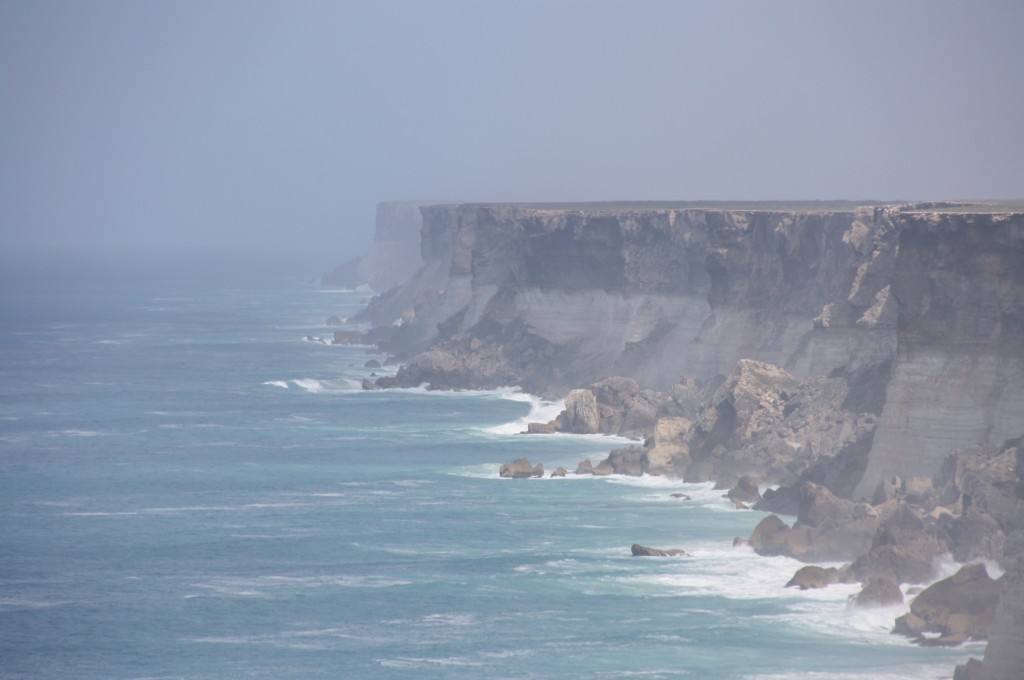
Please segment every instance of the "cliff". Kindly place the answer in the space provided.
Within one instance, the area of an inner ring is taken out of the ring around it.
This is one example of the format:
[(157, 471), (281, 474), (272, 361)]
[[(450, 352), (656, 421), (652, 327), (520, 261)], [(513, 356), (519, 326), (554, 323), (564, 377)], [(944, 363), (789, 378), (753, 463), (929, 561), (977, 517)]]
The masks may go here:
[[(423, 255), (426, 264), (417, 282), (373, 304), (364, 319), (381, 323), (403, 318), (403, 330), (389, 349), (405, 357), (423, 351), (406, 365), (398, 381), (406, 385), (428, 382), (439, 388), (519, 384), (534, 391), (557, 392), (613, 374), (629, 375), (648, 387), (666, 389), (682, 374), (706, 380), (728, 372), (739, 358), (752, 358), (782, 365), (799, 377), (810, 373), (813, 355), (824, 361), (826, 350), (811, 351), (814, 321), (826, 303), (850, 285), (859, 263), (871, 254), (872, 237), (886, 219), (874, 209), (844, 204), (785, 210), (781, 207), (721, 209), (696, 206), (597, 205), (588, 208), (508, 205), (441, 205), (424, 208)], [(399, 297), (413, 304), (401, 310), (389, 301)]]
[(843, 406), (853, 421), (870, 424), (847, 450), (842, 494), (869, 497), (882, 479), (937, 475), (945, 457), (964, 445), (996, 445), (1021, 434), (1024, 411), (1024, 213), (1020, 205), (990, 204), (857, 205), (848, 203), (760, 204), (626, 204), (577, 205), (424, 205), (420, 270), (405, 284), (376, 299), (358, 320), (393, 327), (382, 344), (406, 362), (395, 378), (380, 381), (381, 386), (429, 384), (436, 388), (489, 387), (516, 384), (536, 393), (559, 394), (615, 374), (634, 378), (641, 387), (668, 392), (682, 375), (715, 387), (742, 358), (777, 364), (799, 381), (816, 376), (842, 380)]
[(350, 261), (321, 276), (321, 284), (326, 287), (343, 288), (355, 288), (364, 284), (377, 291), (386, 291), (408, 279), (420, 267), (420, 231), (422, 223), (420, 208), (424, 204), (420, 202), (401, 201), (397, 202), (383, 202), (377, 205), (374, 239), (370, 249), (366, 254)]
[[(644, 445), (613, 451), (593, 473), (672, 474), (748, 489), (733, 502), (758, 502), (758, 509), (798, 515), (792, 526), (768, 516), (749, 539), (757, 551), (806, 559), (852, 560), (841, 574), (862, 582), (923, 583), (933, 578), (934, 559), (946, 553), (961, 561), (991, 559), (1009, 566), (1000, 606), (969, 630), (921, 619), (921, 632), (938, 625), (945, 645), (984, 635), (996, 619), (984, 666), (990, 677), (1014, 677), (1020, 663), (1024, 498), (1021, 473), (1024, 426), (1024, 203), (979, 204), (740, 204), (436, 205), (423, 207), (422, 266), (408, 282), (375, 299), (357, 320), (386, 328), (376, 334), (382, 346), (406, 362), (395, 377), (380, 379), (376, 386), (493, 387), (515, 384), (535, 393), (567, 395), (565, 412), (549, 423), (531, 424), (533, 432), (576, 431), (648, 435)], [(754, 478), (782, 486), (760, 497)]]

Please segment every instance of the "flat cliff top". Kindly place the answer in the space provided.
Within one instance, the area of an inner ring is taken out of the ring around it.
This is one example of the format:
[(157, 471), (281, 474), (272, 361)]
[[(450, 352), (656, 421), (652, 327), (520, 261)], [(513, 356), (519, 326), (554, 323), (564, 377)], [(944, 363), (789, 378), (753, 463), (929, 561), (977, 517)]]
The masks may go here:
[(464, 203), (463, 206), (500, 207), (543, 210), (601, 212), (623, 212), (677, 210), (691, 210), (819, 213), (826, 212), (853, 212), (861, 207), (872, 206), (899, 205), (899, 202), (829, 200), (827, 201), (628, 201), (499, 203)]
[(619, 213), (676, 210), (694, 210), (740, 212), (768, 212), (809, 214), (820, 213), (854, 213), (858, 208), (873, 207), (886, 207), (910, 213), (985, 214), (1015, 214), (1024, 213), (1024, 199), (1001, 200), (971, 200), (912, 202), (908, 201), (838, 200), (804, 201), (624, 201), (590, 202), (526, 202), (522, 203), (486, 202), (447, 203), (452, 206), (491, 208), (509, 208), (525, 210), (601, 213)]
[(910, 213), (968, 214), (1019, 214), (1024, 213), (1024, 199), (1014, 199), (1012, 200), (984, 200), (925, 202), (916, 203), (903, 208), (903, 212)]

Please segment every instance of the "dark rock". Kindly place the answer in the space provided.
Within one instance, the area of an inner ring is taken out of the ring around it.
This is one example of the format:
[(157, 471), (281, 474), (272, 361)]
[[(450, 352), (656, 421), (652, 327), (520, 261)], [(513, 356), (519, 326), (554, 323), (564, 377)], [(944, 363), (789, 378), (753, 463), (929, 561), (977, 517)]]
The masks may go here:
[(553, 478), (556, 477), (566, 477), (567, 473), (564, 467), (558, 466), (549, 476)]
[(899, 583), (925, 583), (931, 580), (934, 571), (932, 561), (897, 545), (887, 545), (878, 547), (859, 557), (852, 563), (851, 570), (858, 580), (865, 582), (874, 578), (883, 578)]
[(381, 364), (378, 360), (371, 359), (364, 363), (364, 367), (373, 369), (377, 368), (381, 368)]
[(807, 536), (806, 531), (799, 531), (791, 528), (775, 515), (769, 515), (756, 526), (748, 541), (749, 545), (759, 554), (765, 556), (774, 556), (783, 555), (796, 557), (807, 552)]
[(382, 388), (375, 382), (371, 380), (367, 379), (363, 379), (361, 385), (362, 389), (367, 391), (378, 390)]
[(684, 550), (675, 548), (671, 549), (660, 549), (642, 546), (638, 544), (633, 544), (631, 548), (631, 552), (633, 556), (655, 557), (684, 556), (688, 555)]
[(591, 461), (587, 458), (580, 462), (575, 470), (575, 474), (580, 475), (590, 475), (594, 474), (594, 470)]
[(1024, 559), (1015, 559), (1002, 579), (999, 603), (996, 609), (994, 625), (990, 629), (989, 641), (984, 657), (985, 677), (989, 680), (1015, 680), (1021, 677), (1021, 671), (1024, 667)]
[(630, 476), (642, 476), (643, 472), (643, 456), (644, 450), (636, 446), (631, 446), (627, 448), (613, 450), (605, 461), (598, 465), (599, 468), (604, 465), (610, 466), (614, 473)]
[[(946, 646), (959, 644), (969, 639), (986, 639), (995, 617), (995, 611), (999, 598), (1000, 584), (989, 577), (983, 564), (965, 565), (955, 574), (926, 588), (911, 602), (910, 613), (897, 619), (893, 632), (915, 638), (921, 644)], [(939, 638), (925, 638), (924, 633), (939, 633)]]
[(726, 496), (735, 503), (755, 503), (762, 499), (756, 480), (749, 476), (742, 476)]
[(688, 494), (676, 492), (669, 495), (673, 498), (676, 498), (687, 501), (692, 500)]
[(898, 585), (892, 580), (885, 578), (872, 578), (866, 582), (861, 591), (850, 598), (852, 604), (859, 607), (883, 607), (904, 603), (903, 595)]
[(762, 496), (762, 499), (753, 506), (755, 510), (788, 515), (796, 515), (799, 510), (799, 486), (782, 486), (776, 489), (767, 489)]
[(342, 325), (344, 321), (335, 315), (332, 315), (326, 319), (326, 325), (334, 326), (335, 325)]
[[(502, 465), (499, 473), (501, 477), (512, 478), (528, 478), (537, 476), (537, 468), (531, 465), (530, 461), (526, 457), (515, 460), (511, 463)], [(542, 464), (537, 464), (540, 469), (540, 475), (544, 474)]]
[(814, 565), (809, 565), (799, 569), (784, 587), (796, 587), (802, 590), (824, 588), (839, 581), (839, 570), (834, 567), (825, 568)]
[(529, 434), (552, 434), (556, 432), (555, 421), (551, 421), (547, 423), (528, 423), (526, 432)]
[[(985, 680), (984, 666), (981, 660), (974, 658), (970, 658), (966, 663), (957, 665), (954, 672), (953, 680)], [(1019, 671), (1018, 667), (1015, 672)], [(1008, 680), (1011, 677), (1007, 676)]]

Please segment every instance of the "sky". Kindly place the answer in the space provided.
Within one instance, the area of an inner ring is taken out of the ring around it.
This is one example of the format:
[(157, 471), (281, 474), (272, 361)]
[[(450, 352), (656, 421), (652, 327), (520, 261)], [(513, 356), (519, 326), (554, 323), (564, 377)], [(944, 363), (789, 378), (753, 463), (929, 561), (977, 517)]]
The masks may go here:
[(852, 199), (905, 200), (1024, 197), (1024, 52), (1020, 47), (1024, 1), (869, 0), (856, 2), (475, 0), (342, 1), (188, 0), (1, 0), (0, 5), (0, 244), (4, 250), (263, 253), (303, 263), (316, 273), (365, 251), (371, 240), (376, 203), (385, 200), (523, 201)]

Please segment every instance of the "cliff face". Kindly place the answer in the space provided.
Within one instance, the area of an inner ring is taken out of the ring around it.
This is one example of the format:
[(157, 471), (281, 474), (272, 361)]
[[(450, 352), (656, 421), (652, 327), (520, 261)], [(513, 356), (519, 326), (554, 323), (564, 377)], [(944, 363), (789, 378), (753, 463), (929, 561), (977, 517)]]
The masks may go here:
[(644, 388), (667, 390), (683, 375), (707, 381), (721, 380), (741, 358), (781, 365), (798, 380), (817, 375), (846, 380), (844, 410), (877, 416), (877, 427), (844, 465), (863, 477), (845, 492), (868, 497), (883, 478), (936, 475), (944, 458), (962, 445), (993, 444), (1020, 435), (1024, 414), (1024, 213), (974, 212), (959, 206), (791, 206), (597, 205), (590, 206), (438, 205), (424, 207), (421, 250), (424, 266), (408, 284), (376, 299), (361, 319), (379, 325), (400, 322), (386, 348), (409, 361), (388, 385), (430, 384), (439, 388), (521, 386), (536, 393), (560, 394), (612, 375), (632, 376)]
[(323, 286), (339, 288), (354, 288), (360, 285), (367, 285), (376, 290), (385, 291), (409, 278), (420, 265), (420, 230), (422, 221), (419, 209), (423, 203), (406, 202), (383, 202), (377, 205), (374, 240), (368, 253), (322, 275), (321, 282)]
[[(705, 379), (729, 372), (739, 358), (754, 358), (782, 365), (800, 377), (810, 372), (813, 321), (827, 302), (848, 287), (860, 262), (870, 255), (871, 236), (878, 229), (874, 209), (837, 211), (719, 210), (696, 208), (599, 208), (584, 210), (541, 207), (480, 205), (425, 207), (423, 258), (437, 270), (447, 267), (447, 279), (419, 289), (420, 302), (405, 312), (411, 342), (397, 344), (391, 349), (408, 352), (436, 344), (409, 364), (400, 379), (408, 383), (423, 381), (446, 387), (495, 385), (493, 381), (513, 382), (533, 389), (560, 390), (614, 374), (630, 375), (646, 386), (666, 388), (683, 374)], [(486, 370), (475, 359), (487, 357)]]
[(933, 475), (946, 455), (968, 444), (998, 444), (1024, 432), (1024, 214), (949, 214), (930, 212), (906, 212), (899, 218), (899, 248), (891, 278), (891, 292), (898, 305), (897, 351), (877, 435), (859, 492), (868, 493), (880, 480), (892, 475)]

